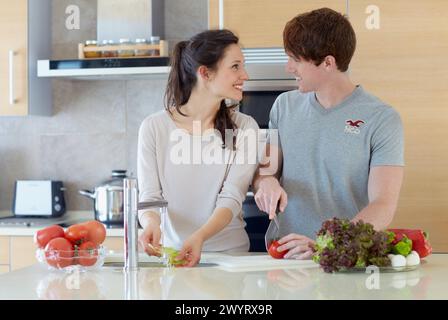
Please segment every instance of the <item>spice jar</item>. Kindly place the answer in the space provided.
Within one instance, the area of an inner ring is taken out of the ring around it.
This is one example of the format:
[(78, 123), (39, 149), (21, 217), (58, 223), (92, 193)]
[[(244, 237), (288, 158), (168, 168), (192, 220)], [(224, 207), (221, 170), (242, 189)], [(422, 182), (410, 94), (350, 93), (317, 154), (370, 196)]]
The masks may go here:
[[(102, 50), (101, 52), (101, 56), (107, 58), (111, 58), (119, 56), (117, 51), (107, 50)], [(102, 46), (115, 46), (115, 44), (113, 40), (103, 40), (102, 42)]]
[[(152, 45), (156, 45), (159, 46), (160, 42), (160, 37), (158, 36), (151, 36), (150, 38), (150, 42)], [(159, 47), (156, 49), (151, 49), (150, 55), (153, 56), (160, 56), (160, 51)]]
[[(97, 58), (101, 57), (101, 52), (99, 51), (85, 51), (84, 53), (84, 57), (87, 58)], [(95, 40), (89, 40), (85, 41), (85, 48), (89, 48), (96, 47), (97, 45), (97, 41)]]
[(136, 39), (135, 44), (136, 44), (136, 48), (134, 52), (135, 52), (135, 56), (149, 56), (151, 55), (151, 51), (150, 50), (145, 48), (140, 48), (148, 44), (146, 40), (147, 39)]
[[(134, 56), (134, 50), (132, 49), (125, 49), (123, 50), (119, 50), (118, 52), (118, 56), (121, 57), (130, 57)], [(120, 39), (120, 45), (127, 46), (132, 45), (132, 44), (129, 39)]]

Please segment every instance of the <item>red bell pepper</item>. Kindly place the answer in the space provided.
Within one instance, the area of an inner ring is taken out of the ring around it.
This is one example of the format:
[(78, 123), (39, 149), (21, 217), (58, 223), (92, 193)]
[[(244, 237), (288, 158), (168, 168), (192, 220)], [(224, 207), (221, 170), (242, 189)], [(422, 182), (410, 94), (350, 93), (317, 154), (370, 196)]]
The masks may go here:
[(432, 253), (432, 248), (428, 240), (427, 234), (423, 230), (413, 229), (415, 230), (409, 229), (388, 229), (387, 231), (395, 233), (394, 241), (393, 239), (392, 245), (398, 243), (405, 235), (412, 240), (412, 250), (416, 251), (419, 254), (420, 258), (424, 258)]

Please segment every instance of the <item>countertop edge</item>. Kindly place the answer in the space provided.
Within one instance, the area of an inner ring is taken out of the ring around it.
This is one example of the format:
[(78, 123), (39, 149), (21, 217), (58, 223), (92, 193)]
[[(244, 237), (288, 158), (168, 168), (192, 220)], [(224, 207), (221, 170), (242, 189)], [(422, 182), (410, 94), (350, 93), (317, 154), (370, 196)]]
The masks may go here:
[[(55, 219), (48, 220), (48, 224), (36, 226), (0, 226), (0, 236), (34, 236), (35, 232), (47, 226), (57, 223), (65, 223), (82, 219), (89, 220), (89, 219), (93, 220), (93, 215), (92, 211), (68, 211), (64, 216), (60, 218), (55, 222)], [(116, 237), (120, 237), (124, 236), (124, 228), (115, 228), (111, 229), (107, 228), (106, 231), (106, 236)], [(9, 214), (5, 211), (0, 211), (0, 216), (5, 216)]]

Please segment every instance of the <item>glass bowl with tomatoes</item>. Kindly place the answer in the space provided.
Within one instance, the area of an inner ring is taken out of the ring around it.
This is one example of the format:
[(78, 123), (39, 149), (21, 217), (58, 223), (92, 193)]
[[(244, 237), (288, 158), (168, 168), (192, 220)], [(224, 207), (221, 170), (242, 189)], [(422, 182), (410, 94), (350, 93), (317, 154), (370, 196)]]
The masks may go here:
[(56, 225), (50, 226), (36, 232), (34, 240), (38, 248), (36, 252), (36, 256), (37, 260), (52, 270), (62, 270), (70, 272), (77, 270), (81, 272), (97, 269), (103, 265), (106, 254), (106, 248), (101, 244), (105, 241), (106, 231), (104, 225), (97, 221), (90, 221), (83, 223), (70, 226), (65, 230), (61, 227)]
[[(103, 265), (106, 254), (106, 248), (103, 246), (92, 246), (88, 241), (79, 246), (75, 246), (72, 250), (63, 250), (48, 248), (50, 249), (37, 249), (36, 256), (39, 262), (43, 263), (51, 270), (63, 270), (69, 272), (77, 270), (81, 272), (97, 269)], [(56, 238), (58, 241), (57, 245), (67, 246), (61, 241), (65, 238)]]

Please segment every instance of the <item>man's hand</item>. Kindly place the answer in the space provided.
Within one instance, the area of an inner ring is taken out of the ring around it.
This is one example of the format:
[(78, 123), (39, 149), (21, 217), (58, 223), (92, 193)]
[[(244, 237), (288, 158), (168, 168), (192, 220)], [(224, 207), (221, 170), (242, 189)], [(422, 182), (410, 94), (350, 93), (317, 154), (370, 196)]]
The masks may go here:
[(258, 190), (255, 195), (254, 198), (257, 205), (260, 210), (269, 214), (269, 219), (273, 219), (276, 213), (277, 205), (279, 205), (279, 210), (283, 213), (287, 205), (287, 195), (284, 189), (280, 185), (279, 181), (273, 176), (268, 177), (264, 177), (260, 180)]
[(292, 233), (283, 237), (279, 240), (280, 246), (278, 247), (278, 251), (290, 250), (284, 256), (285, 260), (286, 259), (290, 258), (302, 260), (309, 259), (313, 256), (313, 252), (310, 245), (314, 245), (315, 242), (311, 239), (305, 236), (297, 234)]

